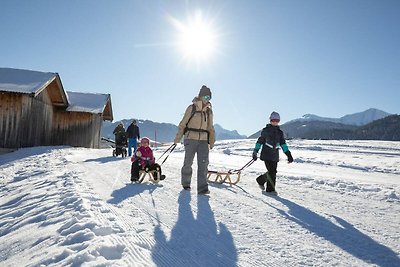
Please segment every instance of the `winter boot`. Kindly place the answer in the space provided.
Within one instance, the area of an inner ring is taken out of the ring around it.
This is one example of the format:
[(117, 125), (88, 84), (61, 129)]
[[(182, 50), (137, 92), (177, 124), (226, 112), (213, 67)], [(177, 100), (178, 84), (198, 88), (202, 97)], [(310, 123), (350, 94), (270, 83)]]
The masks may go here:
[(207, 190), (204, 190), (200, 192), (197, 193), (200, 195), (209, 195), (210, 194), (210, 190), (206, 189)]
[(272, 175), (268, 173), (266, 174), (267, 180), (267, 185), (266, 192), (277, 192), (275, 191), (276, 179), (276, 175)]
[(266, 180), (265, 179), (265, 175), (263, 174), (256, 178), (257, 184), (258, 182), (259, 187), (261, 190), (265, 190), (265, 184)]

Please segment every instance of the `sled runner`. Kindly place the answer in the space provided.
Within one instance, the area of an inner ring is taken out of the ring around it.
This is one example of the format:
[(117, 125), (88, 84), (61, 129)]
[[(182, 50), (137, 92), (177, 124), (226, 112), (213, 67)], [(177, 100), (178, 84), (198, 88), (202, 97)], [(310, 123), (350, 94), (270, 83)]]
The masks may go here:
[(208, 173), (207, 178), (208, 182), (220, 184), (225, 183), (232, 185), (236, 184), (240, 181), (241, 171), (246, 168), (250, 166), (255, 161), (252, 159), (241, 168), (236, 170), (221, 171), (217, 171), (209, 170)]
[[(150, 170), (148, 171), (144, 170), (140, 170), (139, 173), (139, 178), (138, 182), (141, 183), (143, 182), (146, 177), (147, 176), (148, 176), (148, 180), (153, 183), (156, 184), (160, 181), (160, 176), (158, 172), (158, 170)], [(158, 178), (153, 178), (156, 177)]]
[[(221, 184), (223, 183), (227, 183), (231, 185), (233, 185), (237, 184), (240, 180), (240, 176), (241, 172), (240, 171), (236, 173), (227, 172), (213, 171), (210, 170), (209, 169), (207, 178), (208, 182), (213, 183)], [(235, 178), (232, 177), (235, 176)]]

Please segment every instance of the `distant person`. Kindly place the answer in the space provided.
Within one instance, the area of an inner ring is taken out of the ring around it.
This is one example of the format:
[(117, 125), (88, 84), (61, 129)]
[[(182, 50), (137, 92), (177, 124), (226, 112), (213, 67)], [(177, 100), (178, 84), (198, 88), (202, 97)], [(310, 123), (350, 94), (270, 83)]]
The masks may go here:
[(178, 127), (178, 132), (174, 141), (175, 144), (179, 143), (184, 135), (184, 144), (185, 154), (184, 163), (181, 172), (181, 184), (185, 190), (190, 190), (192, 173), (192, 166), (194, 157), (197, 152), (197, 162), (198, 166), (197, 171), (197, 190), (198, 194), (209, 194), (207, 179), (209, 159), (209, 149), (213, 148), (215, 141), (215, 132), (213, 124), (213, 114), (210, 101), (212, 95), (210, 89), (204, 85), (200, 89), (199, 95), (192, 100), (193, 104), (187, 107), (184, 115)]
[[(278, 125), (280, 121), (280, 115), (276, 112), (272, 112), (269, 118), (270, 119), (270, 123), (266, 125), (266, 127), (262, 129), (261, 134), (256, 143), (252, 156), (254, 160), (257, 160), (257, 155), (260, 148), (262, 146), (260, 158), (264, 162), (267, 169), (267, 173), (259, 176), (256, 180), (260, 188), (269, 192), (276, 194), (276, 181), (277, 165), (279, 161), (279, 147), (281, 147), (283, 151), (286, 155), (289, 163), (293, 163), (293, 158), (284, 138), (283, 132), (280, 129)], [(266, 189), (265, 187), (265, 183), (267, 183)]]
[(113, 132), (113, 133), (115, 136), (115, 144), (121, 144), (126, 137), (126, 132), (124, 126), (122, 122), (120, 122), (115, 128)]
[(140, 146), (134, 154), (134, 155), (131, 159), (132, 163), (131, 168), (131, 182), (135, 182), (139, 180), (139, 170), (152, 171), (158, 171), (153, 174), (153, 178), (163, 180), (165, 179), (165, 175), (162, 175), (161, 171), (161, 167), (159, 164), (155, 163), (155, 159), (153, 155), (152, 149), (150, 147), (150, 141), (148, 137), (143, 137), (140, 142)]
[(127, 129), (128, 145), (128, 155), (131, 156), (132, 154), (132, 145), (134, 149), (134, 153), (136, 152), (137, 148), (137, 140), (140, 139), (140, 133), (139, 128), (137, 125), (137, 121), (134, 119), (128, 127)]

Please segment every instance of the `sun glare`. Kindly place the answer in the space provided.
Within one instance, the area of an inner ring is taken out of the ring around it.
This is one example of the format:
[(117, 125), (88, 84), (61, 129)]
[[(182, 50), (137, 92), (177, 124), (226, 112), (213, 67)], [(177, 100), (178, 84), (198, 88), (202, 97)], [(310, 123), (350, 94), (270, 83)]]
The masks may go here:
[(178, 31), (178, 40), (177, 40), (180, 53), (182, 53), (185, 60), (190, 62), (203, 63), (209, 61), (216, 52), (217, 44), (217, 35), (214, 27), (211, 20), (207, 20), (203, 17), (201, 12), (197, 11), (193, 16), (189, 17), (187, 23), (183, 23), (175, 19), (172, 19), (173, 23), (175, 27)]

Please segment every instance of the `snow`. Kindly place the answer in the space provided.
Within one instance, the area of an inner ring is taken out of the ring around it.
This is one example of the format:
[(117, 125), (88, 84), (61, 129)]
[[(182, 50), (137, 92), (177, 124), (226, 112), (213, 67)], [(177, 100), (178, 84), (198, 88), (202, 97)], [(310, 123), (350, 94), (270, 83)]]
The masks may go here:
[[(112, 158), (112, 149), (93, 149), (62, 147), (44, 147), (26, 148), (0, 156), (0, 266), (302, 266), (400, 266), (400, 143), (375, 141), (323, 141), (289, 140), (288, 144), (295, 159), (295, 163), (287, 164), (283, 158), (278, 166), (277, 196), (264, 195), (255, 183), (255, 178), (265, 171), (263, 161), (257, 161), (242, 172), (241, 180), (236, 186), (210, 184), (211, 197), (197, 196), (195, 176), (192, 181), (192, 191), (181, 190), (179, 174), (185, 152), (179, 144), (162, 167), (167, 178), (159, 184), (129, 184), (130, 159)], [(250, 160), (255, 140), (218, 141), (210, 154), (210, 169), (238, 169)], [(158, 158), (166, 148), (157, 148), (155, 153)], [(196, 162), (193, 166), (196, 175)]]
[(70, 104), (67, 109), (67, 111), (76, 112), (83, 112), (92, 113), (96, 114), (103, 113), (105, 106), (106, 106), (109, 95), (105, 94), (84, 93), (67, 91), (68, 96)]
[(46, 72), (40, 72), (36, 71), (26, 70), (7, 68), (0, 68), (0, 91), (14, 92), (19, 93), (35, 93), (43, 87), (54, 79), (57, 75), (56, 73)]

